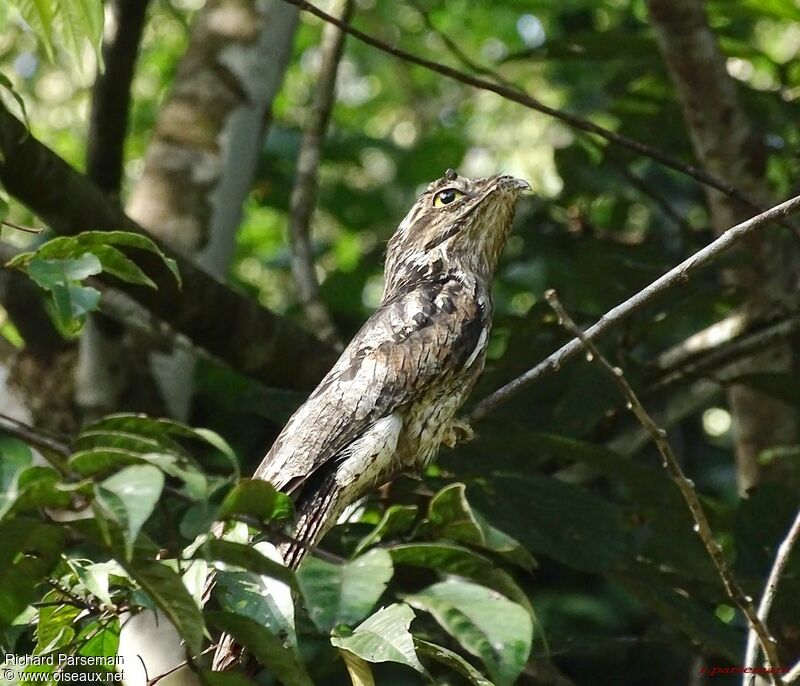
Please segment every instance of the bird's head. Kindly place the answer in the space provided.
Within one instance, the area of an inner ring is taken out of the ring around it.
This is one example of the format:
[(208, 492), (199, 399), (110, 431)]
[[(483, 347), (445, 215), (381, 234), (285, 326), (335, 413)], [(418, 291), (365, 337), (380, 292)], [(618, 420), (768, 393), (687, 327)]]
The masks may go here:
[(463, 177), (450, 168), (443, 177), (431, 183), (419, 197), (388, 243), (385, 276), (384, 300), (405, 285), (409, 285), (421, 278), (430, 277), (445, 270), (460, 269), (490, 281), (509, 233), (517, 201), (521, 194), (532, 189), (527, 181), (508, 176), (497, 176), (475, 179)]

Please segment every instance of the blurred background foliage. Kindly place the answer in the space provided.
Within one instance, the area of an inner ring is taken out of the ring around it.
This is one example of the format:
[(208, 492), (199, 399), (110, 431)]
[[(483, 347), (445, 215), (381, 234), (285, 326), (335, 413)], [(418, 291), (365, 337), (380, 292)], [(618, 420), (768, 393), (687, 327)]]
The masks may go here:
[[(421, 188), (450, 166), (471, 177), (505, 172), (531, 180), (537, 196), (522, 204), (495, 283), (495, 321), (488, 366), (473, 396), (474, 402), (533, 365), (568, 338), (543, 300), (543, 290), (554, 287), (577, 322), (587, 325), (713, 238), (702, 189), (696, 182), (628, 150), (602, 145), (556, 120), (410, 65), (349, 38), (339, 74), (338, 95), (320, 169), (320, 191), (312, 225), (322, 297), (346, 341), (379, 302), (385, 243)], [(357, 522), (334, 531), (327, 547), (352, 552), (352, 537), (376, 524), (388, 503), (420, 503), (447, 483), (466, 482), (469, 501), (495, 526), (517, 539), (537, 558), (538, 568), (512, 572), (536, 612), (533, 658), (548, 657), (573, 684), (611, 685), (698, 683), (696, 672), (704, 664), (740, 664), (746, 625), (725, 597), (677, 491), (662, 470), (656, 450), (644, 444), (621, 458), (614, 441), (634, 427), (613, 385), (593, 365), (578, 360), (526, 390), (477, 426), (478, 440), (444, 454), (422, 483), (402, 480), (366, 503)], [(479, 3), (462, 0), (358, 0), (353, 22), (362, 30), (409, 51), (469, 71), (442, 36), (452, 39), (473, 63), (494, 71), (549, 105), (558, 106), (688, 161), (693, 157), (685, 126), (641, 0), (501, 0)], [(303, 15), (239, 232), (229, 281), (274, 311), (304, 323), (291, 275), (287, 231), (289, 200), (302, 130), (319, 69), (320, 20)], [(800, 8), (791, 0), (723, 2), (703, 3), (751, 119), (768, 149), (766, 176), (775, 198), (799, 192)], [(721, 383), (718, 392), (669, 427), (671, 441), (701, 494), (718, 537), (748, 593), (757, 597), (780, 540), (789, 526), (798, 502), (797, 445), (763, 459), (792, 461), (793, 478), (765, 484), (747, 498), (737, 496), (731, 417)], [(32, 134), (82, 170), (96, 54), (90, 39), (76, 46), (54, 32), (54, 56), (11, 9), (0, 32), (0, 72), (10, 79), (2, 98), (17, 108), (11, 90), (22, 99)], [(656, 407), (677, 387), (646, 392), (660, 373), (654, 362), (658, 354), (738, 309), (746, 295), (736, 284), (720, 285), (721, 270), (749, 256), (741, 253), (726, 257), (615, 329), (601, 346)], [(190, 423), (211, 428), (229, 440), (249, 474), (302, 394), (258, 389), (220, 365), (201, 363)], [(142, 172), (148, 140), (187, 41), (200, 0), (152, 1), (132, 89), (131, 127), (125, 145), (123, 196)], [(800, 559), (795, 556), (772, 612), (777, 636), (787, 662), (800, 653)], [(795, 378), (761, 379), (767, 392), (799, 404)], [(37, 221), (11, 200), (7, 216), (22, 225)], [(413, 673), (389, 671), (379, 684), (413, 683)], [(0, 308), (2, 331), (15, 346), (25, 345)], [(27, 238), (4, 229), (3, 239), (19, 246)], [(401, 585), (420, 586), (414, 575), (398, 573)]]

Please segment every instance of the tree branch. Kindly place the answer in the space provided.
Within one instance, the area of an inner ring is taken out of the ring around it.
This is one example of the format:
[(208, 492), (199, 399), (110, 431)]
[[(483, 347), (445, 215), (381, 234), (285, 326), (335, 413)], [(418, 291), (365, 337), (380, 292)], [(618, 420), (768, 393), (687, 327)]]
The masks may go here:
[[(758, 616), (761, 621), (766, 623), (777, 589), (780, 578), (787, 564), (794, 545), (800, 538), (800, 511), (798, 511), (793, 523), (778, 548), (774, 562), (769, 574), (765, 588), (758, 607)], [(755, 667), (757, 658), (757, 642), (759, 637), (755, 631), (751, 628), (748, 634), (744, 665), (746, 667)], [(743, 686), (752, 686), (755, 682), (755, 674), (748, 674), (743, 680)]]
[[(762, 619), (756, 611), (751, 598), (745, 594), (728, 565), (721, 547), (716, 541), (692, 482), (685, 475), (667, 439), (666, 431), (657, 425), (644, 408), (634, 391), (625, 378), (622, 369), (614, 366), (605, 358), (591, 339), (577, 327), (558, 299), (555, 291), (551, 290), (545, 294), (545, 298), (554, 310), (564, 326), (587, 352), (587, 356), (599, 362), (626, 398), (628, 406), (650, 435), (663, 459), (663, 464), (678, 487), (695, 522), (694, 529), (698, 534), (715, 566), (729, 598), (745, 616), (751, 629), (755, 634), (767, 659), (768, 666), (774, 669), (780, 666), (775, 643)], [(779, 685), (783, 683), (779, 674), (771, 673), (772, 683)]]
[[(326, 24), (323, 30), (320, 49), (321, 64), (309, 119), (301, 142), (294, 185), (291, 195), (289, 229), (292, 251), (292, 269), (305, 315), (320, 339), (339, 349), (343, 347), (331, 317), (320, 295), (314, 264), (314, 253), (310, 238), (310, 221), (315, 207), (318, 187), (318, 170), (321, 158), (321, 149), (328, 127), (336, 89), (336, 75), (343, 52), (345, 33), (333, 24)], [(348, 22), (353, 10), (353, 0), (342, 0), (340, 14), (342, 20)]]
[(145, 21), (149, 0), (112, 0), (105, 5), (110, 16), (107, 20), (102, 49), (104, 68), (97, 76), (94, 87), (88, 137), (87, 162), (87, 174), (107, 195), (119, 196), (123, 165), (123, 148), (127, 130), (131, 83)]
[[(796, 196), (729, 229), (712, 242), (631, 297), (602, 316), (599, 321), (585, 332), (587, 339), (593, 340), (610, 330), (624, 319), (641, 309), (662, 293), (679, 284), (687, 282), (693, 273), (710, 262), (746, 236), (769, 223), (782, 219), (800, 210), (800, 196)], [(579, 338), (575, 338), (534, 367), (496, 391), (475, 406), (470, 416), (472, 421), (479, 421), (524, 388), (548, 373), (556, 371), (566, 362), (580, 352), (583, 346)]]
[[(254, 377), (269, 386), (306, 389), (312, 387), (330, 367), (335, 358), (332, 350), (285, 319), (270, 312), (254, 301), (220, 283), (186, 259), (176, 255), (184, 286), (179, 289), (160, 259), (142, 253), (137, 260), (159, 286), (158, 290), (124, 284), (110, 278), (103, 279), (130, 295), (157, 317), (239, 372)], [(10, 193), (37, 214), (59, 233), (70, 235), (89, 229), (119, 229), (144, 232), (94, 185), (31, 135), (20, 121), (0, 106), (0, 181)]]
[(518, 89), (468, 74), (446, 65), (427, 59), (393, 46), (359, 30), (321, 10), (305, 0), (283, 0), (329, 23), (333, 24), (362, 42), (407, 62), (417, 65), (454, 80), (479, 89), (488, 91), (528, 108), (558, 119), (576, 129), (596, 136), (650, 158), (663, 165), (734, 198), (756, 210), (762, 209), (756, 201), (724, 180), (696, 167), (685, 164), (661, 151), (645, 144), (600, 126), (590, 121), (547, 105)]

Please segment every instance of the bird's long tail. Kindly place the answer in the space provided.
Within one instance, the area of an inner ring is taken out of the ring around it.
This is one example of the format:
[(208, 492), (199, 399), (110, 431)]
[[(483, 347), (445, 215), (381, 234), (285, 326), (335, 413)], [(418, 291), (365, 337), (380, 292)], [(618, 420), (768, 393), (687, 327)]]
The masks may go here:
[[(286, 565), (293, 570), (297, 569), (310, 548), (314, 546), (335, 522), (337, 499), (340, 490), (332, 475), (315, 487), (307, 489), (310, 493), (307, 497), (301, 496), (296, 504), (297, 522), (291, 539), (276, 546)], [(212, 669), (216, 671), (226, 670), (242, 662), (243, 648), (229, 635), (223, 633), (216, 649), (212, 663)], [(249, 664), (244, 667), (249, 671)]]

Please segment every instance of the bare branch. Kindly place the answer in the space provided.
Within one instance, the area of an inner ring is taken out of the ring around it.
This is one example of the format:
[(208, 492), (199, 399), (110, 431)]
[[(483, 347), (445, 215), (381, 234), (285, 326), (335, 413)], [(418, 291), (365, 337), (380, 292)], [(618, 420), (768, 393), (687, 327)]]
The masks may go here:
[(760, 204), (727, 182), (696, 167), (685, 164), (661, 151), (645, 144), (600, 126), (590, 121), (547, 105), (520, 90), (465, 73), (449, 66), (427, 59), (393, 46), (359, 30), (321, 10), (305, 0), (283, 0), (338, 27), (343, 31), (367, 44), (402, 60), (419, 66), (470, 86), (495, 93), (506, 99), (560, 120), (574, 128), (596, 136), (650, 158), (705, 185), (724, 193), (755, 209), (760, 209)]
[[(745, 594), (729, 567), (721, 547), (716, 541), (693, 484), (685, 475), (667, 439), (666, 431), (655, 423), (643, 406), (619, 367), (613, 366), (602, 354), (588, 335), (580, 330), (569, 316), (554, 291), (550, 290), (544, 296), (558, 316), (559, 320), (587, 352), (587, 357), (597, 360), (613, 380), (626, 400), (629, 408), (650, 435), (663, 459), (663, 464), (678, 487), (695, 522), (694, 529), (701, 539), (715, 567), (729, 598), (745, 616), (751, 629), (756, 635), (770, 668), (778, 668), (779, 664), (775, 642), (756, 610), (751, 598)], [(779, 674), (771, 673), (772, 683), (779, 685), (783, 683)]]
[(127, 132), (130, 97), (130, 86), (143, 30), (149, 0), (112, 0), (106, 3), (106, 11), (111, 15), (106, 22), (102, 48), (104, 68), (98, 74), (94, 87), (88, 137), (87, 162), (87, 175), (108, 195), (118, 195), (122, 176), (124, 140)]
[[(729, 229), (716, 239), (619, 305), (610, 310), (585, 332), (587, 339), (593, 340), (607, 332), (633, 313), (637, 312), (659, 295), (679, 284), (687, 282), (693, 273), (710, 262), (746, 236), (765, 225), (788, 216), (800, 210), (800, 196), (796, 196)], [(534, 367), (479, 402), (470, 415), (471, 421), (479, 421), (524, 388), (549, 373), (556, 371), (566, 362), (580, 352), (583, 346), (578, 338), (574, 338)]]
[[(320, 295), (314, 264), (314, 255), (310, 235), (310, 222), (316, 202), (318, 186), (318, 170), (321, 158), (321, 150), (328, 127), (335, 96), (337, 69), (343, 53), (345, 33), (333, 24), (326, 24), (322, 32), (321, 47), (321, 64), (309, 119), (301, 142), (294, 185), (291, 196), (289, 228), (292, 251), (292, 270), (304, 311), (309, 322), (322, 340), (341, 350), (343, 346), (330, 315)], [(348, 22), (353, 10), (353, 0), (342, 0), (340, 15), (342, 20)]]
[[(758, 616), (761, 621), (766, 623), (777, 589), (780, 578), (787, 564), (794, 545), (800, 538), (800, 511), (798, 511), (794, 521), (785, 537), (779, 546), (758, 607)], [(755, 667), (758, 651), (757, 647), (758, 635), (752, 628), (748, 634), (744, 665), (746, 667)], [(755, 674), (748, 674), (743, 680), (743, 686), (752, 686), (755, 682)], [(792, 681), (787, 675), (787, 681)]]
[(16, 224), (6, 220), (0, 220), (0, 224), (8, 227), (22, 232), (36, 234), (40, 234), (45, 230), (42, 228), (37, 228), (24, 226)]

